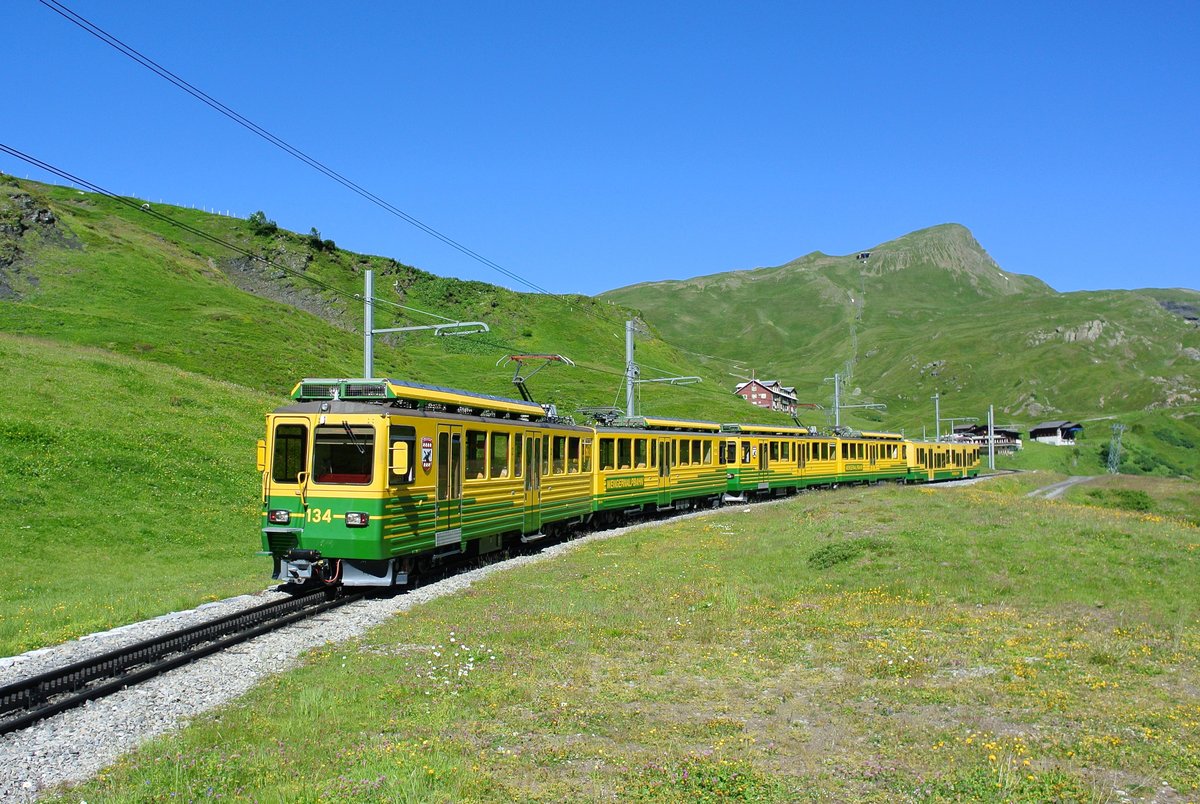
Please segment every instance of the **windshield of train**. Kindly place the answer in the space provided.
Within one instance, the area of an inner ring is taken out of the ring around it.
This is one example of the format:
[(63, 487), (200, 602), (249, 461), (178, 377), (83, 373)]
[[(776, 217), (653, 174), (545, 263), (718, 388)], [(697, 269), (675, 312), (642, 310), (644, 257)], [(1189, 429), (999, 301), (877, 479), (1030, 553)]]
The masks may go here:
[(343, 423), (336, 425), (324, 425), (316, 427), (314, 435), (314, 481), (318, 483), (347, 484), (366, 484), (372, 481), (375, 435), (373, 426)]

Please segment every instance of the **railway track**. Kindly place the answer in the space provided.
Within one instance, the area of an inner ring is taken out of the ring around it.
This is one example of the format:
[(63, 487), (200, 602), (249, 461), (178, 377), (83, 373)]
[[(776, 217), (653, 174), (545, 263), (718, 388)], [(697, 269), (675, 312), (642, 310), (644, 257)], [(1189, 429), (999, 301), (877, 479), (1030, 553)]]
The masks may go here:
[(272, 602), (162, 635), (29, 677), (0, 687), (0, 735), (25, 728), (43, 719), (115, 692), (267, 632), (363, 598), (364, 592), (330, 597), (319, 590), (309, 594)]

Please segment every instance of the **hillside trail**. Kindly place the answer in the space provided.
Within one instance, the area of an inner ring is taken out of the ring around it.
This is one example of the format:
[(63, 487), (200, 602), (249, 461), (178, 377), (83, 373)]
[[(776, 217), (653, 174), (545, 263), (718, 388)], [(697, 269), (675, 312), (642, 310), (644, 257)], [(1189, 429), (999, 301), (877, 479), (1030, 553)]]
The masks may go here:
[(1070, 487), (1093, 480), (1095, 476), (1071, 476), (1064, 480), (1029, 492), (1024, 496), (1033, 498), (1050, 499), (1055, 499), (1063, 495)]

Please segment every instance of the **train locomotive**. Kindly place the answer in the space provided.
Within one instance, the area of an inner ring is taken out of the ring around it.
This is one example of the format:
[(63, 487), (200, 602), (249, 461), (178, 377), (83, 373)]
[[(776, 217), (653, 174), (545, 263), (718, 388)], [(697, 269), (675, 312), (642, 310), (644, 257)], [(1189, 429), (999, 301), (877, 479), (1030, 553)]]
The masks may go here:
[(888, 433), (858, 433), (851, 436), (820, 435), (803, 427), (729, 424), (651, 417), (624, 418), (584, 427), (550, 415), (537, 403), (391, 379), (304, 379), (293, 388), (292, 403), (267, 414), (267, 436), (258, 442), (258, 467), (262, 474), (262, 554), (273, 558), (273, 577), (296, 589), (316, 585), (382, 587), (410, 585), (441, 562), (490, 553), (588, 523), (607, 524), (647, 513), (719, 506), (722, 502), (788, 494), (807, 487), (882, 481), (925, 482), (975, 476), (980, 471), (978, 446), (916, 442)]

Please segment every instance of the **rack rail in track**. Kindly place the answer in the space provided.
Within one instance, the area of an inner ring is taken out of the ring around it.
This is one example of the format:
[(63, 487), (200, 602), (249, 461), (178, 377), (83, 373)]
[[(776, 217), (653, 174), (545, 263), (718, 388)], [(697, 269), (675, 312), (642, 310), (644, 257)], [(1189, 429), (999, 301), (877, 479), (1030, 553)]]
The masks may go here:
[(319, 592), (272, 602), (172, 632), (38, 674), (0, 687), (0, 735), (16, 731), (71, 708), (116, 692), (167, 671), (281, 627), (363, 598), (362, 592), (332, 597)]

